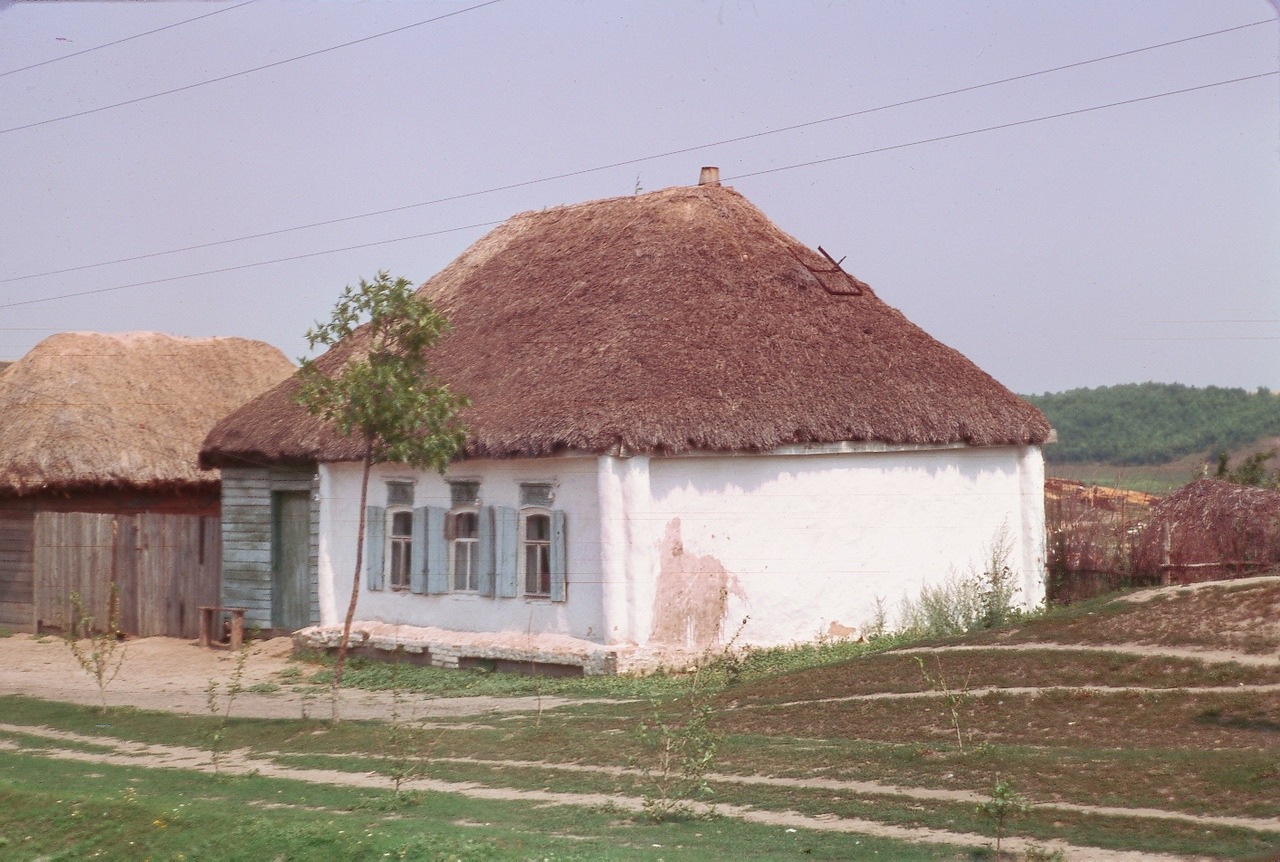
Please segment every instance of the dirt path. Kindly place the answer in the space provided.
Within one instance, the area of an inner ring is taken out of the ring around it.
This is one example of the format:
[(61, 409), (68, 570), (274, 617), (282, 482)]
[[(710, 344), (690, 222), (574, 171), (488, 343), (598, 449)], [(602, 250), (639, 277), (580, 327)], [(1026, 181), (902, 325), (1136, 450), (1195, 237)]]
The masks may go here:
[[(123, 642), (124, 658), (118, 675), (106, 688), (107, 705), (193, 714), (208, 714), (206, 687), (211, 679), (225, 687), (235, 673), (236, 655), (225, 649), (203, 649), (191, 640), (155, 637)], [(20, 634), (0, 639), (0, 694), (20, 694), (56, 701), (98, 706), (100, 701), (95, 679), (77, 664), (67, 646), (58, 638)], [(234, 707), (235, 716), (261, 718), (330, 717), (329, 692), (296, 691), (276, 674), (292, 665), (292, 643), (287, 637), (253, 643), (245, 663), (242, 686), (271, 683), (281, 686), (278, 691), (257, 693), (246, 690), (237, 696)], [(419, 718), (444, 718), (502, 712), (545, 710), (580, 702), (556, 697), (435, 697), (402, 695), (401, 710), (409, 710)], [(382, 719), (390, 714), (392, 693), (345, 689), (340, 692), (340, 715), (345, 719)]]
[[(24, 749), (16, 740), (0, 740), (0, 749), (28, 751), (29, 755), (96, 764), (106, 763), (139, 768), (179, 768), (211, 773), (216, 770), (208, 752), (190, 747), (146, 744), (35, 727), (0, 723), (0, 732), (80, 744), (90, 744), (110, 749), (97, 752), (57, 748)], [(917, 827), (904, 827), (858, 818), (842, 818), (835, 815), (808, 815), (792, 811), (766, 811), (739, 805), (722, 804), (714, 807), (718, 815), (764, 825), (864, 835), (904, 841), (948, 844), (969, 847), (989, 847), (990, 836)], [(475, 799), (526, 802), (596, 808), (607, 804), (630, 813), (643, 811), (642, 798), (608, 794), (573, 793), (493, 787), (477, 783), (418, 778), (407, 783), (413, 789), (460, 795)], [(219, 767), (226, 774), (248, 774), (328, 785), (387, 789), (390, 779), (377, 774), (282, 766), (268, 757), (251, 757), (243, 750), (225, 753)], [(714, 775), (713, 780), (800, 787), (817, 787), (937, 799), (942, 792), (948, 800), (972, 801), (969, 794), (953, 791), (924, 791), (869, 782), (840, 782), (828, 780), (777, 779)], [(1033, 841), (1010, 836), (1004, 843), (1010, 850), (1023, 851), (1033, 845), (1063, 853), (1065, 858), (1098, 862), (1164, 862), (1187, 857), (1076, 846), (1056, 840)], [(1214, 818), (1156, 812), (1155, 816), (1280, 831), (1280, 821), (1257, 821), (1247, 818)], [(463, 762), (601, 772), (620, 771), (575, 765), (456, 759)], [(1152, 816), (1124, 809), (1055, 805), (1055, 807), (1126, 816)]]
[(1207, 663), (1235, 663), (1248, 666), (1274, 667), (1280, 664), (1280, 654), (1254, 654), (1236, 651), (1186, 648), (1134, 643), (1118, 644), (1066, 644), (1046, 642), (1029, 643), (960, 645), (929, 647), (904, 647), (890, 651), (906, 654), (921, 653), (979, 651), (983, 652), (1012, 651), (1102, 652), (1159, 657), (1187, 659)]

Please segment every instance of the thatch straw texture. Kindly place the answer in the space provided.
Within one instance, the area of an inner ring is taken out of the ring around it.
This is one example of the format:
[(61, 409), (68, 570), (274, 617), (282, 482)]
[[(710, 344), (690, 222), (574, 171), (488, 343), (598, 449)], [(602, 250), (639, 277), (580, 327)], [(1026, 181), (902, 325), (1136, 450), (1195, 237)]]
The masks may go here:
[[(717, 186), (683, 187), (517, 215), (481, 239), (423, 287), (454, 326), (429, 359), (442, 380), (474, 401), (463, 417), (469, 430), (467, 454), (474, 457), (539, 456), (566, 450), (602, 452), (762, 451), (788, 444), (857, 441), (901, 443), (1039, 444), (1051, 433), (1043, 416), (956, 352), (931, 338), (867, 288), (779, 229), (735, 190)], [(225, 420), (209, 435), (203, 462), (358, 460), (360, 447), (308, 416), (291, 401), (297, 383), (290, 380)], [(321, 362), (336, 368), (357, 345), (335, 347)]]
[[(1146, 575), (1170, 571), (1172, 580), (1198, 580), (1256, 573), (1258, 569), (1280, 563), (1280, 491), (1241, 485), (1218, 479), (1202, 479), (1193, 482), (1164, 498), (1153, 508), (1135, 554), (1135, 570)], [(1168, 542), (1168, 566), (1164, 565), (1166, 535)]]
[(237, 338), (188, 339), (153, 333), (100, 334), (66, 333), (48, 337), (0, 375), (0, 493), (25, 494), (34, 492), (114, 489), (189, 490), (217, 485), (218, 476), (199, 469), (197, 461), (200, 444), (216, 421), (292, 374), (295, 366), (277, 349), (265, 343)]

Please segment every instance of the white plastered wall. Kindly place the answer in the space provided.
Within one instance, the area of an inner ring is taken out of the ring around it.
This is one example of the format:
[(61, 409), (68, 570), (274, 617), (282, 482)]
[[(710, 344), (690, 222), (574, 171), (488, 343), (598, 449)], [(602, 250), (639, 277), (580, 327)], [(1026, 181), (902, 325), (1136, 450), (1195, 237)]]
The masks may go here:
[[(393, 590), (368, 591), (362, 570), (356, 619), (475, 632), (558, 633), (600, 642), (603, 631), (596, 459), (588, 456), (542, 459), (472, 460), (456, 464), (446, 477), (397, 465), (375, 465), (370, 481), (368, 505), (386, 507), (388, 480), (415, 481), (414, 506), (450, 507), (449, 479), (480, 482), (481, 504), (519, 508), (519, 485), (523, 482), (550, 482), (555, 490), (554, 508), (567, 512), (567, 601), (554, 603), (546, 599), (500, 598), (461, 593), (425, 595)], [(339, 463), (320, 465), (320, 534), (319, 565), (321, 626), (340, 625), (346, 613), (355, 565), (361, 470), (360, 464)]]
[[(874, 618), (877, 596), (884, 601), (892, 625), (903, 597), (917, 597), (922, 585), (981, 568), (989, 547), (1003, 528), (1013, 543), (1008, 561), (1021, 585), (1016, 601), (1031, 607), (1043, 599), (1044, 550), (1043, 461), (1038, 447), (962, 448), (654, 458), (645, 467), (651, 497), (643, 514), (654, 562), (649, 591), (635, 583), (631, 636), (638, 643), (684, 637), (687, 647), (703, 646), (715, 627), (697, 620), (699, 603), (723, 597), (717, 641), (737, 635), (739, 644), (776, 645), (862, 629)], [(682, 613), (689, 615), (683, 634), (670, 620)]]
[[(1043, 463), (1039, 447), (858, 449), (857, 445), (765, 455), (653, 457), (576, 456), (542, 459), (478, 460), (456, 464), (447, 478), (480, 481), (482, 504), (518, 507), (520, 482), (552, 482), (556, 487), (555, 507), (568, 513), (568, 600), (503, 599), (467, 594), (426, 595), (364, 589), (363, 579), (356, 619), (475, 632), (558, 633), (606, 644), (702, 648), (738, 634), (738, 644), (775, 645), (859, 631), (873, 619), (877, 598), (883, 599), (893, 624), (902, 596), (916, 597), (922, 585), (981, 568), (990, 545), (1003, 527), (1013, 544), (1008, 560), (1020, 583), (1019, 602), (1030, 607), (1043, 600), (1044, 552)], [(354, 568), (360, 472), (357, 464), (321, 465), (320, 598), (322, 625), (339, 625), (345, 612)], [(439, 475), (380, 464), (371, 478), (369, 505), (385, 506), (387, 480), (415, 480), (415, 505), (449, 506), (449, 485)]]

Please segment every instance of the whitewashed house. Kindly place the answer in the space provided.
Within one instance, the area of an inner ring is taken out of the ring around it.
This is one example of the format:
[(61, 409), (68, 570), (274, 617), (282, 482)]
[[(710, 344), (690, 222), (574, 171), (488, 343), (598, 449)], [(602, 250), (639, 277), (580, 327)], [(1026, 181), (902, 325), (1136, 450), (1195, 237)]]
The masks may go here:
[[(355, 630), (374, 645), (404, 644), (440, 665), (526, 666), (531, 662), (594, 673), (678, 658), (725, 643), (776, 645), (854, 631), (871, 620), (878, 597), (893, 608), (900, 598), (976, 564), (1001, 529), (1009, 534), (1022, 603), (1043, 598), (1043, 444), (1052, 432), (1043, 416), (955, 351), (932, 339), (826, 256), (801, 245), (713, 175), (704, 184), (517, 215), (484, 237), (422, 287), (454, 325), (429, 359), (442, 380), (469, 396), (467, 452), (442, 476), (388, 464), (375, 467), (370, 493), (370, 531)], [(224, 489), (304, 467), (317, 475), (312, 507), (318, 624), (310, 636), (332, 643), (345, 611), (355, 564), (360, 448), (296, 406), (292, 379), (224, 420), (205, 441), (204, 463), (223, 468)], [(273, 572), (224, 577), (224, 600), (269, 618)], [(288, 531), (257, 502), (223, 499), (224, 522), (233, 533), (238, 504), (277, 538)], [(341, 344), (320, 361), (336, 368), (346, 354)], [(259, 547), (259, 563), (284, 554)]]

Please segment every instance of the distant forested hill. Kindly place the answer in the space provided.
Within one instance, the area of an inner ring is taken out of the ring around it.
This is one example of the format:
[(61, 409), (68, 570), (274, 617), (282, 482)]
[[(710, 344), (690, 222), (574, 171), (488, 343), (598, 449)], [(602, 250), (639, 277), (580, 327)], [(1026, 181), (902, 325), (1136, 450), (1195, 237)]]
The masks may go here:
[(1253, 392), (1242, 389), (1212, 387), (1198, 388), (1175, 384), (1139, 383), (1022, 397), (1041, 409), (1058, 433), (1058, 443), (1045, 446), (1045, 457), (1050, 462), (1089, 461), (1123, 465), (1159, 464), (1201, 452), (1213, 458), (1214, 453), (1269, 436), (1280, 436), (1280, 397), (1263, 388)]

